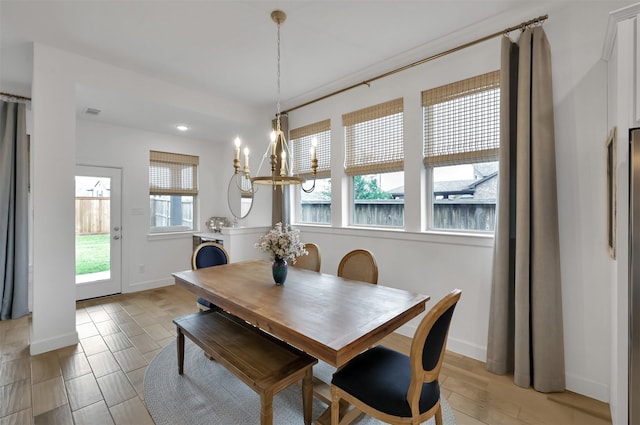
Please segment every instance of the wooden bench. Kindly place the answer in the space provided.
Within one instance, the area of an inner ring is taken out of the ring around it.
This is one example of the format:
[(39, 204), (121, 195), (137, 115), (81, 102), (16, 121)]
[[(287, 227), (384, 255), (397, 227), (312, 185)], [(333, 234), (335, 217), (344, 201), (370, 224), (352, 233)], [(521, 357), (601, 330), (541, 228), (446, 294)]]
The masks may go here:
[(184, 364), (184, 335), (204, 350), (206, 354), (224, 366), (259, 395), (261, 402), (261, 425), (271, 425), (273, 421), (273, 396), (294, 383), (302, 381), (304, 424), (311, 425), (313, 389), (312, 378), (312, 366), (317, 363), (317, 359), (297, 349), (230, 314), (211, 310), (188, 315), (173, 320), (177, 327), (178, 374), (183, 374)]

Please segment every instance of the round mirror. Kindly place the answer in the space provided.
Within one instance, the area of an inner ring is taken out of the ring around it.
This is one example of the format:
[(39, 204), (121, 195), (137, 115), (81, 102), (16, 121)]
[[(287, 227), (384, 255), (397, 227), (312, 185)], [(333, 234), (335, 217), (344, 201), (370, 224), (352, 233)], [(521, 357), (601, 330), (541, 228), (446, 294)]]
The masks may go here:
[(245, 218), (249, 213), (252, 207), (253, 199), (253, 185), (250, 179), (247, 178), (243, 173), (233, 174), (229, 182), (228, 191), (228, 202), (229, 208), (233, 216), (239, 219)]

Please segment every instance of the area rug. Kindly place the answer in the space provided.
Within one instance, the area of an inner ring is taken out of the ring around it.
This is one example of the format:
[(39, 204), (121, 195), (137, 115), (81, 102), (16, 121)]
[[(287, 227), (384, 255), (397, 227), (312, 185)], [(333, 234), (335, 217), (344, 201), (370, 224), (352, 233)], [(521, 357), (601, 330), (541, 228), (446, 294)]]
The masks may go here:
[[(144, 396), (147, 407), (156, 425), (248, 425), (260, 423), (260, 401), (258, 395), (218, 363), (207, 359), (200, 348), (185, 338), (185, 352), (184, 375), (178, 375), (176, 347), (175, 343), (170, 344), (159, 352), (148, 366), (144, 378)], [(293, 385), (277, 394), (273, 399), (274, 425), (303, 424), (301, 390), (299, 386)], [(327, 382), (331, 378), (332, 366), (320, 361), (314, 368), (314, 374)], [(455, 418), (448, 403), (443, 398), (442, 405), (444, 424), (455, 425)], [(326, 408), (326, 404), (314, 398), (313, 407), (313, 420), (319, 417)], [(382, 423), (367, 416), (363, 416), (353, 424), (362, 425), (378, 425)], [(435, 424), (433, 418), (425, 423), (430, 425)]]

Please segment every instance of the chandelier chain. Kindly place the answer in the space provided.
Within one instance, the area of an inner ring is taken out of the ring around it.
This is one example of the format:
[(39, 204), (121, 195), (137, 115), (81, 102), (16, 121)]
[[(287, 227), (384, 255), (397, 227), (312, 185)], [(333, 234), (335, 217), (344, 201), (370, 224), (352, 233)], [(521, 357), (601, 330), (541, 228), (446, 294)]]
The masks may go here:
[(277, 25), (277, 116), (279, 120), (281, 108), (280, 101), (281, 90), (280, 75), (281, 75), (280, 66), (281, 57), (280, 48), (281, 43), (280, 38), (280, 23), (278, 20)]

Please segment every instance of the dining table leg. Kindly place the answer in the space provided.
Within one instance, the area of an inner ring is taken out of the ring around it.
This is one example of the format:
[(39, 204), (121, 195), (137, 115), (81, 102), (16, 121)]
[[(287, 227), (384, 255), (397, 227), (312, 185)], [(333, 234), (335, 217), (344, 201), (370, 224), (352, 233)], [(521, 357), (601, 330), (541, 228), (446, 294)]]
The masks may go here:
[(178, 368), (178, 372), (181, 376), (183, 374), (184, 364), (185, 337), (183, 333), (179, 327), (177, 329), (177, 356)]
[(260, 392), (261, 407), (260, 418), (260, 425), (273, 425), (273, 398), (274, 394), (270, 391)]
[(304, 421), (305, 425), (312, 425), (312, 416), (313, 394), (313, 376), (312, 369), (308, 368), (303, 379), (302, 387), (303, 403), (303, 409)]

